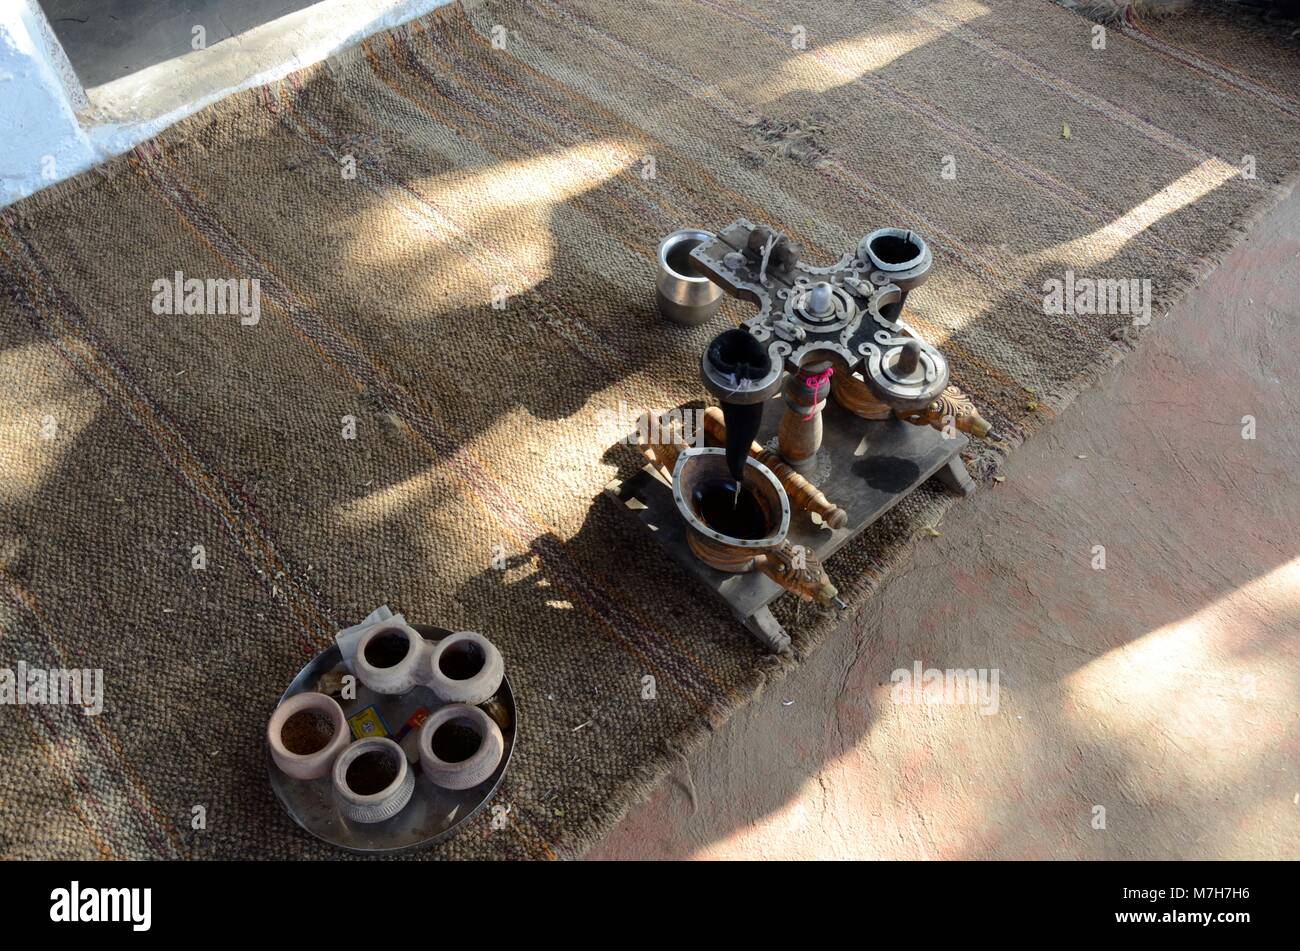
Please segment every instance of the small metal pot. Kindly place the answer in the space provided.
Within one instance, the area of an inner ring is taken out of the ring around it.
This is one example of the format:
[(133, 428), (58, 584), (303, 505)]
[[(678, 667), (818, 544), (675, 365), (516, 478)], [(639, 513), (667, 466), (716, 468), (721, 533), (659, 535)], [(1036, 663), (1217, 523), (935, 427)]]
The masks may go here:
[(858, 245), (858, 258), (868, 263), (890, 283), (898, 287), (900, 294), (887, 302), (880, 300), (879, 311), (885, 319), (895, 323), (899, 318), (908, 294), (927, 280), (933, 263), (933, 255), (923, 238), (911, 230), (885, 226), (865, 236)]
[(695, 269), (690, 257), (691, 250), (714, 237), (710, 232), (694, 229), (683, 229), (670, 234), (659, 243), (657, 256), (658, 266), (656, 298), (659, 311), (664, 318), (681, 325), (694, 326), (704, 323), (716, 314), (720, 306), (725, 291)]
[(913, 271), (925, 266), (927, 270), (932, 260), (928, 247), (922, 237), (911, 230), (894, 227), (883, 227), (872, 232), (863, 238), (859, 246), (859, 256), (870, 260), (876, 269), (892, 274)]

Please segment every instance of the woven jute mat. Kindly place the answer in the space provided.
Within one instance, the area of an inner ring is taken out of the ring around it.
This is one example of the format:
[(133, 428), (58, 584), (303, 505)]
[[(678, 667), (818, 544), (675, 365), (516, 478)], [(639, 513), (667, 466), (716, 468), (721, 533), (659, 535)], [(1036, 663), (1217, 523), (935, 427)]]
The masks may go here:
[[(654, 246), (679, 226), (720, 227), (741, 215), (786, 229), (814, 263), (830, 263), (871, 228), (893, 223), (920, 231), (936, 252), (933, 279), (908, 302), (911, 321), (949, 355), (955, 376), (1009, 443), (973, 451), (967, 463), (980, 478), (1135, 342), (1134, 314), (1052, 315), (1043, 308), (1044, 282), (1073, 274), (1151, 282), (1152, 320), (1160, 317), (1288, 186), (1300, 157), (1300, 60), (1242, 25), (1192, 16), (1149, 28), (1111, 28), (1100, 50), (1090, 22), (1042, 0), (810, 0), (793, 7), (775, 0), (528, 0), (454, 5), (278, 83), (224, 100), (121, 158), (0, 212), (0, 665), (103, 669), (102, 715), (49, 705), (5, 706), (0, 761), (0, 852), (6, 857), (279, 857), (336, 855), (294, 827), (267, 785), (263, 728), (278, 696), (306, 660), (382, 602), (415, 621), (484, 631), (500, 645), (522, 709), (522, 737), (497, 804), (450, 843), (420, 854), (437, 857), (565, 857), (580, 854), (737, 707), (796, 664), (837, 622), (802, 611), (792, 658), (771, 658), (601, 493), (640, 462), (618, 439), (635, 415), (701, 398), (696, 361), (708, 338), (747, 312), (732, 301), (712, 324), (687, 331), (653, 314)], [(829, 564), (855, 606), (951, 499), (922, 490)], [(169, 311), (158, 287), (182, 277), (258, 281), (259, 317)]]

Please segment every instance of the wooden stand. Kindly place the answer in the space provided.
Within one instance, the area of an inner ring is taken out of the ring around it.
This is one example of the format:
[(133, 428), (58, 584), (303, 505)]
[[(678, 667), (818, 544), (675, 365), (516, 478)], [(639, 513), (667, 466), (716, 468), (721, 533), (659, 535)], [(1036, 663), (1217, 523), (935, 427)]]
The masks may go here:
[[(893, 418), (879, 421), (863, 420), (830, 400), (821, 412), (824, 417), (823, 439), (815, 467), (803, 473), (834, 503), (848, 514), (842, 528), (814, 524), (810, 513), (793, 507), (788, 540), (816, 553), (828, 569), (832, 580), (842, 583), (849, 579), (837, 579), (831, 555), (928, 479), (936, 477), (950, 490), (967, 496), (975, 487), (959, 455), (968, 439), (958, 432), (949, 438), (929, 426), (917, 426)], [(650, 535), (687, 570), (721, 598), (762, 644), (775, 653), (789, 650), (791, 639), (771, 613), (769, 605), (785, 590), (761, 573), (729, 574), (707, 566), (692, 554), (686, 540), (686, 527), (675, 506), (670, 486), (648, 465), (632, 479), (605, 491), (646, 524)], [(766, 446), (773, 441), (787, 406), (779, 396), (766, 404), (758, 442)]]

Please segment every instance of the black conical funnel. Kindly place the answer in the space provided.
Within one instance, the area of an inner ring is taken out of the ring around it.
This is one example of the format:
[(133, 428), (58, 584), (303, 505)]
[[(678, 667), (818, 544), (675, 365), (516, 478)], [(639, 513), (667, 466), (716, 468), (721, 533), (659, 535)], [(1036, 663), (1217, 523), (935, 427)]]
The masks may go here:
[(727, 403), (723, 402), (722, 407), (726, 429), (726, 442), (725, 453), (728, 469), (734, 480), (739, 484), (743, 481), (745, 461), (752, 443), (757, 437), (763, 414), (764, 403), (745, 404)]
[[(705, 361), (713, 378), (726, 383), (729, 389), (739, 392), (747, 391), (746, 384), (761, 381), (772, 372), (772, 361), (766, 348), (746, 330), (732, 329), (722, 333), (711, 342), (705, 354)], [(751, 445), (757, 436), (763, 413), (763, 401), (753, 399), (758, 394), (746, 393), (749, 398), (746, 402), (735, 402), (718, 393), (726, 426), (726, 458), (730, 474), (739, 485), (743, 480), (745, 461)]]

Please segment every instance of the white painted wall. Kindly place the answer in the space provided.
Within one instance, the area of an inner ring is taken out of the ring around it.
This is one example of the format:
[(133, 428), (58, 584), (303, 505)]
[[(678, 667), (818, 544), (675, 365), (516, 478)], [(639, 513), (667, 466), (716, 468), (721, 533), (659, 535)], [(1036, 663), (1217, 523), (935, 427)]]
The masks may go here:
[(0, 207), (89, 166), (96, 158), (95, 149), (80, 125), (73, 108), (86, 100), (44, 15), (35, 0), (0, 0)]

